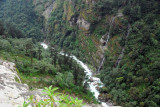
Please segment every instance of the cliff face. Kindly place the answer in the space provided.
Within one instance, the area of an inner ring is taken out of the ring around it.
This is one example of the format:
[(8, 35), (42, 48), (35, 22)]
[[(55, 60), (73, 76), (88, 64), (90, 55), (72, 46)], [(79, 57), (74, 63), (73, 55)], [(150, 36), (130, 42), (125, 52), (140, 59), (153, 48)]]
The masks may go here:
[[(41, 90), (43, 89), (37, 89), (32, 91), (30, 90), (29, 89), (28, 85), (24, 84), (21, 83), (20, 77), (19, 77), (17, 72), (16, 65), (14, 63), (2, 60), (0, 60), (0, 97), (0, 107), (16, 107), (20, 106), (22, 107), (24, 103), (24, 101), (28, 103), (29, 97), (33, 95), (33, 100), (39, 102), (37, 101), (43, 100), (49, 98), (45, 95), (46, 96), (42, 95), (45, 93)], [(87, 104), (82, 107), (102, 107), (101, 105), (95, 104)], [(58, 98), (60, 97), (56, 96), (53, 98), (57, 101), (60, 99)], [(34, 106), (30, 104), (30, 105), (26, 107), (34, 107)], [(58, 106), (58, 103), (55, 103), (56, 106)], [(50, 105), (47, 105), (47, 107), (50, 107)]]
[(28, 85), (24, 84), (22, 84), (20, 78), (17, 73), (17, 70), (14, 63), (6, 61), (0, 60), (0, 97), (1, 95), (0, 100), (0, 107), (15, 107), (22, 106), (24, 102), (28, 100), (29, 96), (34, 95), (36, 100), (39, 101), (42, 97), (43, 99), (42, 94), (42, 90), (40, 89), (35, 90), (31, 91), (29, 91)]
[(28, 87), (27, 85), (16, 82), (17, 79), (20, 83), (19, 75), (18, 77), (16, 69), (15, 66), (15, 64), (13, 63), (1, 60), (0, 61), (0, 83), (1, 81), (0, 88), (0, 95), (1, 93), (0, 102), (0, 106), (3, 107), (16, 107), (22, 105), (23, 105), (24, 99), (25, 98), (21, 95), (24, 93), (28, 91)]

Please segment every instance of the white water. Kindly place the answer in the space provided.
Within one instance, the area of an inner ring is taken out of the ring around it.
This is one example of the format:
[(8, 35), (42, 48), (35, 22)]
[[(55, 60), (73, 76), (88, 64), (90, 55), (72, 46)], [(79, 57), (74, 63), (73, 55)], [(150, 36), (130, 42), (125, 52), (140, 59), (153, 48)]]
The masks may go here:
[(131, 26), (132, 25), (128, 24), (128, 28), (127, 33), (125, 39), (125, 43), (120, 55), (119, 56), (115, 64), (116, 67), (118, 67), (124, 55), (125, 50), (127, 41), (128, 39), (128, 37), (130, 33), (130, 31), (129, 31)]
[[(78, 59), (76, 59), (78, 58), (73, 55), (72, 55), (68, 57), (72, 57), (80, 66), (81, 64), (81, 67), (83, 67), (85, 71), (83, 71), (87, 74), (86, 75), (90, 81), (89, 83), (88, 81), (89, 87), (91, 92), (93, 92), (96, 99), (98, 100), (98, 97), (100, 93), (97, 89), (98, 88), (102, 87), (103, 85), (103, 84), (100, 80), (99, 78), (93, 76), (92, 72), (91, 71), (88, 67), (88, 66)], [(41, 43), (41, 44), (45, 50), (46, 49), (48, 48), (48, 45), (44, 43)], [(102, 106), (104, 107), (108, 107), (110, 106), (105, 103), (105, 102), (101, 102)], [(59, 53), (62, 55), (64, 55), (64, 53), (62, 52)], [(68, 56), (67, 54), (65, 55)], [(85, 80), (84, 82), (86, 82)]]
[[(110, 34), (112, 27), (113, 24), (116, 17), (113, 17), (111, 21), (109, 31), (107, 35), (105, 47), (106, 45), (108, 48), (108, 43), (110, 38)], [(101, 69), (105, 60), (105, 55), (103, 55), (103, 57), (100, 63), (100, 67), (99, 65), (97, 72), (99, 72)], [(104, 49), (103, 48), (103, 50), (104, 50)]]
[(43, 42), (42, 41), (41, 46), (45, 49), (49, 48), (48, 47), (48, 45)]

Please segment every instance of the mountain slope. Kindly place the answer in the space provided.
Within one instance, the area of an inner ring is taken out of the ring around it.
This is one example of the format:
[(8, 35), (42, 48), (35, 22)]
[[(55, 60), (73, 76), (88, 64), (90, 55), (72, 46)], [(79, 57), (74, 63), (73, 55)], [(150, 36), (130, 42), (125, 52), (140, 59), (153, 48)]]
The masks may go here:
[[(20, 30), (24, 33), (26, 32), (28, 36), (25, 37), (35, 37), (39, 38), (40, 33), (37, 34), (44, 26), (41, 25), (43, 23), (41, 19), (41, 15), (46, 16), (45, 22), (45, 39), (49, 42), (51, 46), (55, 47), (57, 46), (61, 49), (67, 50), (81, 59), (90, 65), (94, 66), (95, 70), (98, 69), (101, 79), (105, 85), (101, 90), (103, 96), (102, 100), (106, 101), (111, 100), (117, 105), (127, 106), (132, 107), (138, 106), (143, 107), (158, 107), (160, 104), (159, 102), (160, 98), (159, 94), (160, 90), (159, 84), (160, 82), (160, 62), (160, 55), (159, 57), (160, 49), (160, 15), (159, 17), (160, 9), (160, 0), (36, 0), (30, 1), (30, 5), (27, 5), (33, 14), (28, 13), (28, 11), (22, 11), (23, 15), (27, 16), (29, 24), (34, 23), (31, 29), (28, 26), (26, 31), (23, 26), (19, 26), (20, 18), (18, 17), (18, 19), (13, 21)], [(6, 10), (9, 14), (4, 15), (5, 17), (0, 16), (4, 20), (8, 21), (13, 13), (11, 9)], [(15, 0), (12, 1), (12, 4), (6, 0), (7, 2), (14, 10)], [(26, 0), (22, 1), (20, 0), (17, 4), (23, 4), (22, 7), (25, 7)], [(33, 36), (29, 31), (34, 27)], [(38, 17), (41, 20), (36, 21)], [(19, 34), (18, 30), (15, 34)], [(29, 17), (33, 15), (33, 18)], [(40, 25), (37, 24), (40, 22)]]
[[(101, 69), (101, 80), (105, 83), (106, 89), (104, 92), (107, 92), (106, 99), (112, 99), (116, 104), (126, 106), (159, 106), (159, 76), (160, 69), (159, 66), (159, 50), (159, 40), (160, 18), (159, 20), (160, 2), (157, 0), (117, 0), (102, 0), (98, 1), (94, 0), (81, 0), (77, 1), (73, 0), (57, 0), (51, 16), (49, 20), (49, 31), (50, 35), (48, 37), (51, 43), (58, 45), (62, 47), (66, 47), (71, 50), (75, 50), (72, 52), (78, 56), (87, 56), (83, 59), (94, 65), (97, 69), (104, 55), (104, 64)], [(115, 16), (113, 23), (111, 22)], [(108, 40), (108, 34), (110, 35)]]
[[(43, 28), (43, 16), (36, 14), (38, 13), (34, 11), (34, 6), (33, 8), (32, 0), (2, 0), (0, 4), (0, 11), (1, 17), (0, 15), (0, 20), (3, 20), (6, 24), (7, 22), (7, 27), (10, 27), (10, 29), (16, 28), (21, 31), (21, 37), (24, 37), (33, 38), (37, 40), (42, 40), (43, 34), (43, 32), (41, 31)], [(9, 35), (12, 36), (14, 35)]]

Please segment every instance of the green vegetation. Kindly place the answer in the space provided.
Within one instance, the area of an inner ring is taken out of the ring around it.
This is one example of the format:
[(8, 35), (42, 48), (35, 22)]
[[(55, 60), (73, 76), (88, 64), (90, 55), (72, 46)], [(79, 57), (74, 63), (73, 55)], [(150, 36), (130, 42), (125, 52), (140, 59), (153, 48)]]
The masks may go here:
[[(49, 0), (38, 0), (33, 6), (31, 0), (11, 0), (13, 1), (5, 0), (0, 0), (0, 19), (4, 20), (5, 24), (0, 21), (0, 56), (8, 60), (11, 60), (16, 63), (18, 69), (23, 81), (28, 83), (31, 89), (35, 87), (37, 83), (40, 84), (36, 87), (41, 87), (53, 85), (59, 87), (60, 89), (70, 93), (74, 92), (74, 94), (91, 102), (95, 102), (92, 94), (87, 90), (87, 86), (83, 86), (83, 82), (85, 77), (83, 70), (75, 61), (68, 57), (64, 56), (58, 54), (59, 49), (63, 49), (65, 53), (71, 53), (75, 55), (83, 61), (90, 64), (96, 69), (99, 65), (98, 60), (100, 60), (103, 53), (101, 47), (104, 43), (99, 42), (103, 35), (105, 40), (110, 28), (110, 24), (113, 17), (115, 17), (115, 19), (111, 29), (109, 41), (105, 50), (105, 61), (99, 75), (105, 86), (100, 91), (105, 94), (107, 100), (111, 100), (116, 105), (120, 105), (126, 107), (156, 107), (160, 106), (160, 37), (160, 0), (55, 0), (53, 11), (48, 21), (47, 32), (45, 39), (49, 42), (51, 46), (56, 49), (50, 48), (44, 51), (37, 41), (42, 39), (43, 35), (41, 31), (43, 28), (43, 18), (40, 14), (45, 10), (44, 4), (52, 2)], [(90, 23), (90, 28), (88, 29), (76, 23), (78, 19), (82, 19)]]
[[(159, 82), (160, 84), (160, 62), (160, 53), (159, 55), (160, 49), (160, 42), (158, 38), (158, 33), (160, 29), (160, 19), (159, 12), (160, 2), (156, 0), (129, 0), (131, 1), (124, 0), (124, 3), (121, 7), (126, 18), (131, 25), (131, 27), (129, 30), (130, 34), (126, 42), (125, 36), (121, 37), (119, 40), (115, 41), (115, 37), (121, 33), (115, 32), (111, 34), (116, 36), (109, 41), (109, 47), (105, 55), (106, 58), (104, 66), (101, 72), (101, 79), (107, 88), (105, 91), (107, 92), (109, 97), (115, 104), (120, 105), (127, 107), (158, 107), (160, 106), (159, 102), (160, 98), (159, 94), (160, 90)], [(121, 53), (118, 49), (116, 50), (115, 46), (119, 46), (120, 49), (125, 48), (124, 56), (121, 61), (119, 66), (116, 66), (116, 64), (118, 57)], [(127, 29), (126, 29), (124, 34), (127, 35)], [(115, 29), (115, 26), (112, 30), (112, 33)]]
[[(64, 94), (59, 94), (61, 93), (55, 92), (59, 89), (57, 88), (52, 88), (52, 86), (48, 87), (50, 88), (44, 87), (46, 88), (42, 91), (46, 94), (43, 95), (46, 95), (45, 98), (40, 100), (41, 101), (34, 100), (34, 96), (30, 96), (28, 104), (26, 101), (23, 103), (23, 107), (27, 107), (31, 104), (33, 105), (31, 106), (38, 107), (44, 107), (48, 106), (53, 107), (57, 106), (57, 103), (59, 107), (81, 107), (86, 104), (83, 104), (83, 100), (79, 100), (78, 98), (74, 98)], [(55, 97), (60, 98), (57, 102), (55, 99)]]
[(16, 35), (16, 37), (14, 34), (8, 35), (10, 36), (20, 38), (24, 37), (33, 38), (37, 40), (42, 40), (43, 34), (41, 31), (43, 28), (43, 17), (37, 14), (34, 10), (34, 8), (32, 4), (32, 0), (3, 0), (0, 4), (0, 20), (2, 20), (6, 22), (7, 29), (16, 32), (16, 31), (14, 30), (16, 29), (20, 32), (17, 32), (19, 35), (20, 36)]
[[(113, 14), (117, 13), (118, 9), (117, 6), (121, 6), (120, 1), (118, 5), (116, 1), (117, 0), (93, 0), (95, 1), (90, 0), (86, 1), (80, 0), (73, 0), (70, 2), (67, 0), (56, 0), (54, 8), (50, 18), (49, 17), (48, 25), (49, 23), (48, 29), (49, 33), (47, 39), (48, 41), (52, 42), (62, 48), (64, 48), (64, 47), (75, 55), (77, 56), (83, 61), (90, 64), (94, 65), (96, 69), (98, 64), (96, 60), (100, 58), (99, 53), (100, 51), (101, 53), (101, 48), (99, 47), (100, 43), (99, 39), (109, 30), (109, 25), (110, 19), (112, 15)], [(83, 19), (89, 23), (91, 24), (89, 30), (84, 27), (80, 27), (77, 23), (78, 18), (79, 19)], [(84, 57), (80, 56), (85, 56), (85, 59)]]
[[(18, 74), (19, 74), (22, 80), (22, 82), (26, 83), (29, 85), (30, 89), (38, 88), (42, 88), (45, 86), (49, 87), (47, 86), (53, 85), (59, 87), (63, 92), (63, 89), (66, 93), (73, 94), (80, 97), (89, 102), (96, 102), (95, 98), (94, 98), (92, 93), (87, 90), (87, 86), (83, 86), (83, 83), (85, 78), (85, 74), (83, 69), (71, 58), (66, 56), (66, 52), (64, 48), (64, 51), (65, 55), (60, 55), (59, 52), (58, 48), (53, 49), (53, 47), (46, 50), (44, 50), (40, 44), (40, 43), (35, 42), (32, 38), (18, 38), (20, 39), (15, 38), (11, 38), (7, 36), (9, 34), (7, 27), (5, 27), (1, 22), (0, 26), (2, 33), (1, 31), (0, 44), (0, 57), (6, 60), (14, 62), (19, 72)], [(16, 34), (14, 33), (14, 29), (12, 33)], [(51, 46), (53, 46), (52, 43)]]

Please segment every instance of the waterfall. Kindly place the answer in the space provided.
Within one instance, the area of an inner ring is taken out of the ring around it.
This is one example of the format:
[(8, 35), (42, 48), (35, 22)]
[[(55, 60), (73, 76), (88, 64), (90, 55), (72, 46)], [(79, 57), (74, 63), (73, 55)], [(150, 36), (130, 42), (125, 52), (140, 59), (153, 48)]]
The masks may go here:
[(45, 49), (49, 48), (48, 47), (48, 45), (43, 42), (42, 41), (41, 46)]
[(128, 24), (127, 31), (127, 33), (125, 37), (125, 43), (123, 48), (122, 49), (121, 53), (118, 58), (115, 64), (115, 67), (118, 67), (124, 55), (125, 50), (125, 46), (127, 42), (128, 37), (130, 33), (130, 31), (129, 31), (131, 26), (129, 25), (131, 24)]
[[(110, 34), (111, 32), (112, 26), (116, 17), (113, 17), (110, 24), (109, 32), (108, 32), (105, 42), (106, 40), (105, 46), (108, 46), (108, 42), (110, 38)], [(97, 72), (99, 72), (103, 65), (105, 60), (105, 56), (103, 52), (103, 57), (100, 62), (100, 64), (98, 68)], [(103, 50), (104, 50), (104, 49), (103, 48)]]

